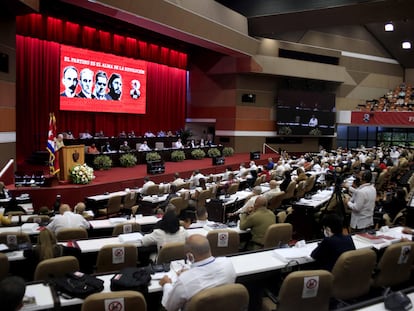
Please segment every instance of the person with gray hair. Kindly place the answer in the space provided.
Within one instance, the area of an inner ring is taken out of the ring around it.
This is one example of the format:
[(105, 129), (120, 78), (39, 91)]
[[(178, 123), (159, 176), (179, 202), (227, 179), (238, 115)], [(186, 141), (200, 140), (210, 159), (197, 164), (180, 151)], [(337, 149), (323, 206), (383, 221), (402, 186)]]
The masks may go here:
[(93, 93), (92, 95), (93, 75), (93, 71), (88, 68), (85, 68), (81, 70), (80, 75), (80, 79), (79, 83), (81, 87), (81, 91), (76, 95), (76, 97), (81, 98), (88, 98), (92, 99), (96, 97)]
[(275, 214), (267, 208), (268, 203), (266, 198), (262, 195), (260, 195), (255, 199), (254, 206), (249, 208), (246, 212), (240, 214), (240, 229), (243, 230), (251, 229), (251, 240), (246, 244), (246, 249), (251, 250), (262, 248), (264, 241), (264, 237), (268, 227), (276, 222)]
[(226, 257), (218, 257), (216, 258), (212, 256), (209, 243), (206, 237), (198, 234), (194, 234), (187, 238), (185, 246), (187, 251), (187, 259), (191, 264), (190, 269), (178, 271), (177, 278), (173, 284), (171, 277), (166, 275), (158, 282), (163, 288), (162, 306), (168, 311), (172, 311), (185, 309), (185, 304), (195, 295), (199, 292), (205, 289), (222, 285), (234, 283), (236, 278), (236, 274), (232, 263), (230, 259)]
[(252, 191), (251, 195), (246, 198), (245, 200), (245, 204), (233, 213), (228, 213), (228, 217), (230, 217), (238, 215), (242, 213), (245, 213), (254, 206), (256, 198), (260, 195), (262, 194), (262, 190), (261, 186), (255, 186)]

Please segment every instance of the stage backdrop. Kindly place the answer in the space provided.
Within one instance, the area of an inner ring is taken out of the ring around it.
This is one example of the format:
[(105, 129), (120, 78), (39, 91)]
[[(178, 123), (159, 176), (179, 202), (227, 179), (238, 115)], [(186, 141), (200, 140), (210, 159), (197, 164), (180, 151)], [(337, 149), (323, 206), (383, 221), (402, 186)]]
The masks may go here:
[[(149, 130), (155, 132), (160, 131), (177, 130), (183, 127), (185, 122), (186, 78), (187, 54), (153, 44), (149, 44), (136, 39), (123, 36), (37, 14), (17, 17), (16, 56), (16, 118), (17, 162), (20, 163), (29, 157), (34, 151), (45, 150), (47, 138), (49, 113), (54, 111), (57, 122), (57, 132), (70, 131), (76, 136), (88, 129), (91, 134), (103, 130), (107, 136), (116, 136), (122, 131), (129, 132), (133, 129), (138, 136)], [(59, 56), (60, 46), (64, 44), (148, 61), (147, 72), (147, 105), (145, 114), (105, 113), (70, 111), (59, 111), (60, 71)]]

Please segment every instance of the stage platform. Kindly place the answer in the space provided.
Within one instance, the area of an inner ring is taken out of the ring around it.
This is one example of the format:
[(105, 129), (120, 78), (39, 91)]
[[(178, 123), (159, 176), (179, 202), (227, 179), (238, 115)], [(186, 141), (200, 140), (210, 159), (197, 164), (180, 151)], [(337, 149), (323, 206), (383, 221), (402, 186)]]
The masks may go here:
[[(60, 183), (54, 186), (48, 187), (16, 187), (12, 185), (7, 186), (13, 196), (18, 196), (25, 193), (29, 194), (32, 200), (33, 206), (35, 211), (44, 206), (52, 207), (55, 201), (56, 195), (61, 195), (62, 203), (67, 203), (72, 207), (77, 203), (83, 201), (89, 196), (122, 190), (126, 188), (138, 188), (142, 186), (144, 177), (147, 176), (147, 168), (146, 164), (141, 164), (131, 168), (114, 167), (109, 170), (100, 171), (96, 170), (95, 173), (96, 178), (90, 184), (84, 185), (78, 185), (67, 183)], [(182, 178), (189, 178), (194, 170), (198, 169), (205, 175), (221, 173), (229, 166), (234, 170), (238, 170), (240, 163), (245, 163), (248, 165), (250, 158), (250, 153), (244, 153), (240, 154), (235, 154), (230, 157), (225, 157), (225, 165), (213, 165), (211, 157), (198, 160), (189, 159), (182, 162), (165, 162), (165, 173), (149, 176), (156, 183), (169, 182), (173, 180), (173, 176), (175, 172), (179, 172)], [(256, 164), (261, 165), (267, 163), (267, 159), (271, 157), (276, 161), (279, 156), (276, 152), (275, 153), (260, 154), (260, 159), (255, 160)], [(45, 166), (44, 170), (49, 169)]]

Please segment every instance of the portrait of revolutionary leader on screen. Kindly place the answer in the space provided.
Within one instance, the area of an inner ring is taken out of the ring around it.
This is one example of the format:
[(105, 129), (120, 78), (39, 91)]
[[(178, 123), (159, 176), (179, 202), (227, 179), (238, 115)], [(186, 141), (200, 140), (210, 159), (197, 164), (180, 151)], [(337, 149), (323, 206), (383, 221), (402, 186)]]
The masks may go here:
[(110, 78), (108, 83), (109, 91), (108, 96), (110, 96), (112, 100), (120, 100), (122, 93), (122, 79), (121, 75), (117, 74), (118, 73), (113, 73)]
[(60, 96), (67, 97), (71, 97), (71, 98), (75, 97), (75, 93), (78, 82), (78, 70), (73, 66), (68, 66), (64, 68), (63, 73), (62, 82), (65, 87), (64, 93), (63, 91), (60, 95)]
[(131, 87), (130, 94), (131, 98), (136, 99), (138, 99), (141, 95), (140, 89), (141, 85), (139, 81), (135, 79), (131, 81)]
[(81, 88), (80, 92), (76, 95), (76, 97), (83, 98), (95, 98), (95, 96), (92, 92), (93, 82), (93, 71), (88, 68), (85, 68), (81, 70), (80, 75), (80, 81), (79, 81)]
[(106, 93), (108, 82), (108, 78), (107, 74), (103, 71), (98, 71), (95, 76), (95, 88), (94, 92), (95, 92), (96, 99), (101, 100), (106, 100), (111, 99), (109, 95)]

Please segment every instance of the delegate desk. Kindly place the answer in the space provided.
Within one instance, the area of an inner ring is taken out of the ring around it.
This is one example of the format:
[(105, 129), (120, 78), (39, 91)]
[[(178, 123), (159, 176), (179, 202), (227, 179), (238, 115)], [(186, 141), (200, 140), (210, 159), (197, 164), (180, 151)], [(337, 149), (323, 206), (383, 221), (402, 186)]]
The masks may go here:
[(105, 236), (111, 235), (114, 227), (119, 224), (125, 224), (131, 222), (135, 222), (141, 225), (141, 231), (146, 232), (150, 231), (154, 226), (160, 219), (159, 217), (151, 215), (152, 216), (145, 216), (138, 214), (133, 218), (117, 217), (113, 218), (98, 220), (90, 220), (89, 222), (91, 226), (90, 232), (92, 236)]
[[(265, 277), (269, 277), (269, 273), (278, 271), (286, 266), (289, 260), (293, 259), (300, 264), (306, 264), (314, 261), (310, 256), (311, 252), (317, 247), (317, 242), (307, 244), (303, 247), (299, 248), (283, 249), (285, 248), (258, 251), (249, 253), (243, 253), (235, 255), (229, 257), (235, 269), (237, 278), (236, 281), (242, 283), (250, 278), (258, 277), (256, 282)], [(22, 310), (28, 311), (41, 310), (53, 308), (53, 298), (49, 286), (42, 283), (32, 284), (27, 286), (26, 291), (27, 295), (35, 297), (36, 305), (25, 305)], [(174, 273), (171, 269), (168, 273), (159, 273), (152, 275), (152, 280), (148, 289), (150, 294), (161, 293), (162, 289), (158, 282), (164, 274)], [(66, 299), (59, 296), (60, 304), (63, 307), (82, 304), (83, 300), (79, 299)], [(387, 233), (380, 232), (378, 233), (396, 237), (412, 237), (401, 233), (402, 227), (391, 228)], [(369, 247), (378, 247), (378, 244), (374, 244), (360, 240), (353, 236), (354, 242), (357, 249)], [(104, 281), (104, 292), (110, 291), (110, 280), (114, 274), (97, 276)], [(377, 310), (370, 307), (363, 310)], [(382, 245), (385, 246), (389, 245), (389, 241)]]

